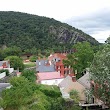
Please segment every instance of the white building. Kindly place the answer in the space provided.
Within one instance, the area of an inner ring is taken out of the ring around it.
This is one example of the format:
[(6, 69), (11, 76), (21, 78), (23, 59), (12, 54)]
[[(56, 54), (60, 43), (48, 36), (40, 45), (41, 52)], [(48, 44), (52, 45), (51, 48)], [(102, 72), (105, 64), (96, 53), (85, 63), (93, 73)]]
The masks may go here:
[(59, 72), (44, 72), (40, 73), (37, 73), (37, 82), (42, 84), (51, 85), (57, 85), (64, 79), (64, 75), (63, 77)]

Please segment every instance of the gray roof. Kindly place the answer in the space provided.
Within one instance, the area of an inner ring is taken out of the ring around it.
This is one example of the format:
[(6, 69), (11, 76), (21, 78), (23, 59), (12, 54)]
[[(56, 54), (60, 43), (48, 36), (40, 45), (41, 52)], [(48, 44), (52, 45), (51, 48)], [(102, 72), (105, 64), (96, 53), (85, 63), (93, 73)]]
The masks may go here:
[(41, 66), (43, 65), (39, 66), (36, 68), (36, 71), (43, 72), (54, 72), (55, 70), (54, 65), (46, 66)]
[[(37, 60), (36, 63), (37, 67), (36, 65), (36, 71), (43, 72), (54, 72), (55, 70), (53, 63), (52, 65), (50, 65), (46, 66), (46, 65), (48, 62), (48, 60)], [(40, 65), (39, 63), (40, 61)]]
[(90, 76), (88, 71), (86, 74), (77, 80), (77, 81), (83, 85), (85, 87), (89, 89), (90, 87)]
[(8, 87), (12, 86), (9, 84), (11, 83), (0, 83), (0, 92)]
[(82, 95), (82, 93), (85, 88), (84, 86), (77, 81), (73, 82), (71, 77), (69, 75), (58, 85), (64, 92), (68, 93), (72, 90), (74, 89), (81, 93)]
[(60, 82), (59, 87), (66, 87), (66, 88), (71, 86), (71, 84), (73, 84), (72, 78), (68, 75), (64, 80)]
[(37, 64), (38, 66), (40, 61), (40, 65), (44, 65), (49, 61), (47, 60), (36, 60), (36, 66)]

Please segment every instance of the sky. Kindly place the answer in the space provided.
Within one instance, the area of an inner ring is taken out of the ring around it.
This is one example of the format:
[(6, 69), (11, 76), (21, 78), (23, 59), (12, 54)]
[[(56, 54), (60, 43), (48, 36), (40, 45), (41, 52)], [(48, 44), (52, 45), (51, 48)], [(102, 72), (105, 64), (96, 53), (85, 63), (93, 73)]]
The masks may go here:
[(53, 18), (57, 20), (68, 24), (81, 30), (90, 35), (100, 42), (100, 43), (104, 43), (104, 42), (110, 34), (110, 0), (0, 0), (0, 11), (16, 11), (28, 13), (37, 15), (41, 16), (45, 16), (51, 18)]

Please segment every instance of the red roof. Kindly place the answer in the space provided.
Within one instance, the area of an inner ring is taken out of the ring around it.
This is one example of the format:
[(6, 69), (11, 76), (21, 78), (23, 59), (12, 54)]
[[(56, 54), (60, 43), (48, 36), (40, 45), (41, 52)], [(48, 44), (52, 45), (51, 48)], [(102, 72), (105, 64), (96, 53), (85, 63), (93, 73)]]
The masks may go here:
[(45, 80), (58, 79), (64, 78), (65, 77), (58, 72), (44, 72), (42, 73), (37, 73), (37, 75), (40, 81), (41, 80)]
[(49, 56), (48, 58), (50, 61), (54, 58), (60, 58), (60, 60), (66, 59), (66, 57), (67, 59), (66, 54), (56, 53), (54, 54)]

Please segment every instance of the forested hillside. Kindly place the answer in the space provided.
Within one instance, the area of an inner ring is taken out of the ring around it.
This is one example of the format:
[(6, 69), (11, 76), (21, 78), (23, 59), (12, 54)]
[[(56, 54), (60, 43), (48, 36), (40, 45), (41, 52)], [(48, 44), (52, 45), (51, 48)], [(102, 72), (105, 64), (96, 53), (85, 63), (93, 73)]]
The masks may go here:
[(24, 13), (16, 12), (0, 12), (0, 47), (5, 46), (7, 47), (16, 46), (20, 47), (22, 50), (31, 49), (34, 47), (34, 48), (41, 49), (41, 50), (46, 49), (53, 48), (57, 50), (58, 49), (62, 50), (63, 49), (69, 49), (75, 43), (79, 41), (88, 41), (92, 44), (98, 44), (98, 43), (95, 39), (81, 31), (82, 30), (75, 29), (75, 28), (64, 23), (62, 23), (53, 19), (42, 17), (36, 15), (32, 15)]

